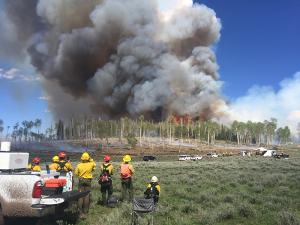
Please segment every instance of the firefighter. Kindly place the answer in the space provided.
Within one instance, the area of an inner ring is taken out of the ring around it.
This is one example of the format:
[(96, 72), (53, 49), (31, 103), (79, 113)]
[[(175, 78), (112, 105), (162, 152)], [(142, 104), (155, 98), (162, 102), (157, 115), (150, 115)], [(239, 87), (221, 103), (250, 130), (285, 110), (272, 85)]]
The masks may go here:
[[(84, 152), (81, 157), (82, 162), (78, 164), (75, 170), (75, 174), (77, 175), (79, 180), (78, 183), (78, 190), (81, 192), (86, 191), (90, 191), (91, 189), (91, 184), (93, 176), (92, 172), (93, 172), (96, 166), (95, 162), (91, 159), (89, 154), (86, 152)], [(80, 217), (85, 219), (85, 214), (88, 213), (90, 204), (90, 200), (91, 196), (89, 193), (88, 195), (84, 197), (79, 199), (78, 204), (79, 209), (81, 213)]]
[(42, 160), (38, 157), (34, 157), (32, 160), (32, 163), (28, 165), (28, 169), (33, 172), (40, 172), (41, 170), (40, 161)]
[(59, 159), (59, 167), (57, 171), (62, 172), (69, 172), (73, 170), (73, 168), (71, 162), (68, 160), (66, 160), (66, 153), (62, 151), (61, 153), (60, 151), (58, 155)]
[(57, 172), (59, 172), (61, 176), (65, 176), (66, 181), (67, 179), (67, 184), (65, 185), (63, 190), (64, 192), (71, 191), (72, 191), (73, 187), (73, 172), (72, 174), (73, 168), (71, 162), (67, 158), (66, 153), (62, 151), (61, 153), (60, 151), (58, 155), (59, 159), (59, 163), (58, 161), (59, 166), (57, 170)]
[[(113, 165), (110, 163), (111, 157), (107, 155), (104, 158), (104, 163), (101, 165), (100, 170), (101, 172), (98, 183), (101, 185), (101, 190), (100, 188), (102, 195), (102, 204), (105, 205), (107, 204), (108, 198), (109, 200), (113, 192), (112, 178), (113, 172)], [(98, 201), (99, 204), (101, 201)]]
[(131, 159), (130, 155), (125, 155), (123, 158), (123, 162), (120, 169), (122, 171), (120, 172), (121, 178), (121, 182), (122, 194), (121, 201), (124, 201), (126, 197), (127, 191), (129, 196), (129, 201), (132, 201), (133, 197), (133, 184), (132, 177), (134, 173), (134, 169), (132, 165), (130, 163)]
[(49, 165), (49, 169), (51, 170), (55, 170), (55, 171), (59, 170), (59, 157), (58, 156), (54, 156), (52, 159), (52, 163)]
[(151, 179), (151, 181), (148, 185), (146, 191), (144, 193), (144, 197), (147, 199), (153, 198), (154, 200), (155, 205), (158, 202), (161, 188), (160, 187), (159, 183), (158, 182), (158, 178), (155, 176), (154, 175)]

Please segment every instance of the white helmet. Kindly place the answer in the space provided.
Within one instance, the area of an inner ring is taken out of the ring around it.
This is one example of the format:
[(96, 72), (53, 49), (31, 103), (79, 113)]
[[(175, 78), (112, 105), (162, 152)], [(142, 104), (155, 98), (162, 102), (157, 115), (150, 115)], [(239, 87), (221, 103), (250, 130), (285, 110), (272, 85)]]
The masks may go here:
[(155, 176), (154, 175), (151, 179), (151, 182), (155, 183), (158, 182), (158, 178)]

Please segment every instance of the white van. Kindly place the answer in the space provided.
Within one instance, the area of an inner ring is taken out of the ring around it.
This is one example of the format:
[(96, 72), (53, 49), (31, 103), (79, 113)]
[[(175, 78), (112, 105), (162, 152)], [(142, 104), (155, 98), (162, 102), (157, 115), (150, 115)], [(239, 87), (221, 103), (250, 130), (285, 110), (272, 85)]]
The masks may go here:
[(179, 161), (186, 161), (191, 160), (191, 156), (189, 155), (179, 155)]
[(200, 160), (204, 157), (197, 155), (195, 155), (191, 157), (191, 160), (195, 161)]

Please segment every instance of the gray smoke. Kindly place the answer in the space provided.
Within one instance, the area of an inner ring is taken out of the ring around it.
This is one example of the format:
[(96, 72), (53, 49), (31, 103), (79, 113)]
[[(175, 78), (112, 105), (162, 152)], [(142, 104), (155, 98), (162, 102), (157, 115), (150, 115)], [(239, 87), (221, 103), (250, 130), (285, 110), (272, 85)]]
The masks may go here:
[(25, 56), (26, 48), (30, 39), (34, 33), (41, 29), (42, 24), (37, 16), (35, 12), (38, 0), (30, 0), (25, 2), (21, 0), (14, 0), (12, 1), (5, 1), (2, 5), (4, 4), (4, 11), (0, 11), (0, 20), (1, 18), (0, 29), (1, 33), (0, 38), (0, 46), (1, 50), (0, 52), (0, 56), (5, 56), (7, 57), (12, 56), (17, 59)]
[(194, 117), (204, 116), (206, 118), (218, 117), (219, 110), (225, 103), (219, 95), (221, 84), (218, 80), (218, 68), (215, 55), (210, 46), (217, 42), (220, 36), (221, 25), (213, 10), (201, 5), (178, 8), (167, 19), (163, 17), (155, 0), (17, 0), (6, 0), (5, 5), (7, 18), (17, 31), (17, 38), (28, 53), (32, 63), (44, 78), (42, 83), (50, 97), (49, 104), (50, 109), (56, 117), (63, 118), (84, 114), (115, 118), (122, 116), (128, 116), (135, 117), (142, 114), (148, 118), (159, 120), (171, 114), (183, 115), (188, 114)]

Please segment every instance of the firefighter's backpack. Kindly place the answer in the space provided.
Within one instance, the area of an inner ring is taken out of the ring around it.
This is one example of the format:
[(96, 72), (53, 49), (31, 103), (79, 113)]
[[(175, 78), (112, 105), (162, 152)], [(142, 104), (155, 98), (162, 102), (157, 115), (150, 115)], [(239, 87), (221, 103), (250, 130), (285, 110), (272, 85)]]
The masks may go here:
[(111, 164), (104, 165), (103, 163), (103, 169), (102, 173), (99, 178), (98, 183), (101, 184), (105, 184), (109, 182), (111, 178), (109, 173), (109, 169), (108, 168)]

